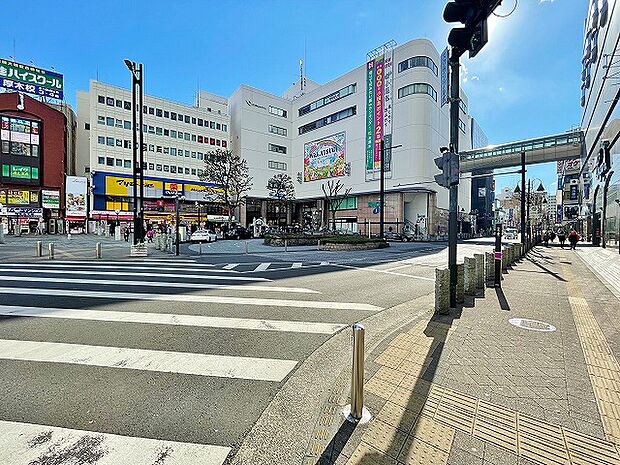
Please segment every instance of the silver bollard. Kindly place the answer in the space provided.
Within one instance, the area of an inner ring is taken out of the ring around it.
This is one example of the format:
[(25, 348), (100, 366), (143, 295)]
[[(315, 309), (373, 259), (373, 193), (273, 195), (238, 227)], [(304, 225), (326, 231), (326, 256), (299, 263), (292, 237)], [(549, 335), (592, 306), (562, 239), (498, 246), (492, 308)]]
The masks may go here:
[(101, 259), (102, 257), (102, 246), (101, 242), (97, 242), (96, 245), (96, 259)]
[(48, 246), (48, 258), (50, 259), (54, 259), (54, 243), (49, 243)]
[(284, 239), (284, 248), (285, 252), (288, 252), (288, 243), (287, 239)]
[(319, 238), (317, 245), (317, 250), (320, 251), (321, 249), (321, 242)]
[(36, 257), (41, 257), (42, 255), (42, 241), (37, 241), (36, 244)]
[(245, 244), (245, 254), (248, 254), (249, 253), (248, 248), (248, 242), (246, 239)]
[(351, 404), (345, 408), (343, 412), (348, 421), (354, 423), (364, 423), (370, 420), (370, 413), (364, 406), (364, 341), (365, 329), (363, 325), (359, 323), (355, 323), (352, 327), (353, 335), (353, 356), (352, 367), (351, 390)]

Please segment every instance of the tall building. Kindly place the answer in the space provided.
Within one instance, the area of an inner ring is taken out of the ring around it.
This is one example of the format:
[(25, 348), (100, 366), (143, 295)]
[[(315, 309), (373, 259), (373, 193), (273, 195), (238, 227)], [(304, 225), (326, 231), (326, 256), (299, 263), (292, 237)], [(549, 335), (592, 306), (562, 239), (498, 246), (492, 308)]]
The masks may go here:
[(617, 104), (620, 99), (620, 86), (618, 86), (618, 71), (620, 71), (620, 52), (619, 48), (620, 30), (620, 2), (613, 0), (594, 0), (589, 2), (588, 14), (584, 26), (584, 40), (582, 66), (581, 105), (583, 109), (581, 126), (585, 132), (585, 149), (582, 156), (582, 165), (580, 183), (591, 183), (591, 189), (583, 189), (582, 203), (584, 208), (579, 214), (586, 217), (590, 228), (582, 226), (595, 244), (618, 244), (620, 223), (620, 146), (618, 142), (620, 131), (620, 108)]
[[(190, 106), (151, 96), (145, 95), (143, 109), (144, 161), (144, 202), (145, 218), (151, 222), (170, 221), (174, 210), (174, 194), (184, 195), (187, 206), (185, 213), (187, 219), (196, 220), (201, 211), (204, 219), (220, 220), (223, 214), (221, 206), (210, 201), (215, 185), (198, 179), (203, 171), (205, 153), (217, 149), (228, 149), (230, 142), (230, 120), (227, 109), (227, 100), (202, 91), (197, 97), (196, 106)], [(78, 115), (77, 172), (91, 176), (90, 217), (95, 220), (122, 221), (131, 219), (133, 189), (132, 152), (132, 114), (131, 91), (91, 80), (88, 92), (82, 91), (77, 94)]]

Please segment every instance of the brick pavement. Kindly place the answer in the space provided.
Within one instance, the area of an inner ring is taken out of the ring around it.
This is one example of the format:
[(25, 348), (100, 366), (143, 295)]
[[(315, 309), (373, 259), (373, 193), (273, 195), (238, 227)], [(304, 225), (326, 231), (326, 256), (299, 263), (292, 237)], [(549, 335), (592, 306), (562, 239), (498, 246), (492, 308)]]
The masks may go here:
[[(501, 291), (487, 287), (485, 296), (469, 300), (455, 316), (434, 316), (429, 313), (425, 318), (394, 334), (367, 357), (366, 384), (366, 404), (374, 416), (370, 423), (352, 428), (335, 412), (328, 423), (324, 415), (316, 422), (324, 428), (329, 424), (332, 435), (325, 435), (325, 443), (320, 460), (308, 453), (306, 464), (459, 464), (501, 465), (518, 464), (619, 464), (620, 388), (618, 300), (573, 251), (538, 247), (507, 273)], [(341, 406), (348, 403), (348, 393), (341, 382), (334, 393)], [(538, 321), (527, 325), (529, 329), (510, 324), (511, 318), (524, 318)]]

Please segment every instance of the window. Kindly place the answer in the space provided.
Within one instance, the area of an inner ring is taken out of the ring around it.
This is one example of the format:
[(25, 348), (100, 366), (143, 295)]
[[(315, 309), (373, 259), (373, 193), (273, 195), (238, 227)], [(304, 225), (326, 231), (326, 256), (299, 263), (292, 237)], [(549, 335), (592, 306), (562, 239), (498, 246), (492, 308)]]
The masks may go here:
[(227, 147), (227, 142), (224, 140), (222, 140), (222, 147), (225, 148)]
[(99, 156), (98, 159), (98, 164), (102, 164), (101, 165), (105, 164), (105, 158), (101, 156)]
[(199, 160), (203, 160), (203, 153), (201, 152), (199, 152), (197, 153), (198, 157)]
[(175, 130), (170, 130), (170, 137), (175, 138), (177, 137), (177, 131)]
[(437, 102), (437, 94), (435, 90), (431, 85), (424, 83), (415, 83), (398, 89), (398, 98), (402, 98), (414, 94), (425, 94), (430, 95)]
[(459, 128), (464, 134), (466, 131), (466, 126), (464, 122), (460, 119), (459, 120)]
[(190, 116), (186, 115), (185, 114), (184, 119), (185, 123), (190, 123)]
[(143, 133), (146, 133), (147, 131), (147, 125), (143, 125)]
[(315, 101), (303, 107), (298, 110), (299, 116), (301, 116), (322, 107), (326, 105), (334, 102), (355, 92), (356, 92), (356, 84), (354, 83), (339, 90), (325, 97)]
[(107, 137), (106, 140), (106, 145), (109, 146), (114, 146), (115, 144), (115, 139), (111, 137)]
[[(348, 197), (344, 199), (343, 199), (340, 204), (336, 210), (356, 210), (357, 208), (357, 198), (355, 197)], [(332, 203), (332, 207), (336, 207), (338, 203)]]
[(114, 98), (108, 97), (106, 99), (106, 104), (109, 106), (114, 106), (115, 103)]
[(90, 123), (86, 123), (84, 124), (85, 130), (90, 130)]
[(210, 138), (210, 145), (215, 145), (215, 138)]
[(190, 135), (189, 133), (185, 133), (184, 136), (184, 140), (189, 141), (190, 141)]
[(114, 166), (114, 158), (110, 157), (106, 157), (106, 165), (109, 166)]
[(268, 146), (268, 150), (274, 152), (284, 154), (288, 153), (287, 152), (287, 150), (285, 146), (276, 145), (276, 144), (269, 143)]
[(150, 170), (154, 170), (154, 164), (152, 163), (148, 163), (148, 169)]
[(192, 168), (191, 170), (191, 174), (195, 176), (197, 174), (196, 172), (196, 168)]
[(186, 150), (184, 152), (185, 157), (188, 157), (189, 159), (190, 155), (190, 151)]
[(170, 115), (170, 117), (171, 119), (176, 121), (177, 119), (177, 114), (175, 112), (171, 112)]
[(127, 110), (132, 110), (132, 105), (130, 101), (124, 101), (124, 109)]
[(466, 114), (467, 114), (467, 105), (461, 100), (459, 100), (459, 107), (462, 112)]
[(227, 126), (226, 124), (222, 124), (222, 131), (227, 132)]
[(191, 154), (191, 158), (195, 158), (193, 159), (197, 158), (197, 153), (194, 151), (192, 151)]
[(148, 150), (152, 152), (156, 151), (155, 150), (155, 148), (154, 144), (149, 144), (148, 146)]
[(122, 147), (123, 145), (123, 141), (120, 139), (116, 139), (116, 146), (118, 147)]
[(198, 126), (202, 126), (201, 127), (203, 126), (203, 121), (204, 123), (203, 119), (199, 118), (198, 118), (197, 122)]
[(105, 104), (105, 96), (101, 95), (98, 95), (98, 103)]
[(124, 168), (130, 169), (131, 167), (131, 160), (124, 160)]
[(169, 172), (170, 170), (169, 165), (164, 165), (163, 167), (163, 171), (165, 172)]
[(172, 173), (176, 173), (177, 171), (177, 167), (173, 165), (171, 165), (170, 168), (170, 172)]
[(103, 125), (105, 125), (105, 121), (106, 121), (104, 116), (98, 116), (97, 123)]
[(106, 125), (112, 127), (114, 126), (114, 118), (110, 117), (106, 117)]
[(157, 117), (161, 117), (163, 116), (163, 112), (162, 109), (156, 109), (156, 115)]
[(273, 169), (285, 171), (287, 168), (287, 164), (283, 162), (273, 161), (269, 160), (271, 161), (268, 161), (268, 167), (269, 169)]
[(209, 124), (209, 126), (211, 129), (215, 129), (215, 123), (214, 121), (210, 121)]
[(191, 123), (194, 124), (198, 123), (197, 122), (196, 118), (194, 117), (191, 118)]
[(431, 58), (424, 56), (415, 56), (403, 61), (399, 63), (398, 68), (399, 73), (411, 68), (418, 67), (426, 67), (430, 69), (437, 77), (438, 73), (438, 69), (437, 66)]
[(156, 171), (162, 171), (162, 165), (160, 164), (156, 164)]
[(118, 167), (122, 167), (123, 165), (123, 160), (121, 159), (115, 159), (115, 166)]
[(128, 140), (124, 140), (124, 148), (126, 149), (130, 149), (132, 145), (132, 141)]
[(164, 109), (163, 116), (165, 118), (169, 118), (170, 113), (168, 112), (170, 111), (165, 111)]
[(283, 109), (273, 106), (270, 105), (268, 110), (269, 112), (270, 113), (277, 116), (286, 118), (287, 116), (287, 111)]
[(124, 126), (123, 125), (124, 129), (131, 130), (132, 128), (132, 126), (131, 121), (124, 120), (126, 121), (123, 122)]
[(203, 136), (198, 136), (197, 140), (199, 143), (203, 143)]
[(98, 136), (98, 144), (105, 145), (105, 137), (103, 136)]
[(144, 105), (143, 108), (143, 113), (146, 114), (148, 113), (148, 109), (146, 105)]
[(156, 145), (156, 152), (159, 153), (163, 153), (163, 147), (158, 145), (157, 147)]
[(116, 99), (115, 103), (117, 108), (122, 108), (123, 104), (122, 100), (118, 99)]
[(353, 106), (328, 116), (299, 127), (299, 134), (303, 134), (308, 132), (333, 123), (355, 115), (356, 115), (356, 106)]
[(170, 155), (175, 156), (177, 155), (177, 149), (175, 148), (170, 148)]
[(148, 107), (148, 114), (150, 115), (154, 115), (155, 113), (155, 109), (152, 107)]
[(218, 139), (216, 139), (216, 145), (219, 146), (221, 145), (221, 141)]
[(185, 170), (185, 174), (190, 174), (190, 169), (186, 167)]
[(216, 128), (217, 130), (221, 130), (221, 125), (220, 123), (216, 123)]
[(165, 136), (169, 136), (170, 131), (168, 129), (164, 129), (163, 131), (163, 135)]
[(160, 127), (156, 127), (156, 135), (161, 135), (159, 136), (163, 135), (163, 129)]
[(163, 153), (165, 154), (169, 154), (170, 149), (168, 148), (170, 147), (164, 147), (163, 149)]
[(287, 129), (285, 128), (278, 127), (273, 125), (269, 125), (268, 128), (269, 132), (275, 134), (283, 136), (287, 136)]
[(119, 119), (116, 119), (115, 122), (115, 127), (119, 128), (123, 128), (123, 121)]

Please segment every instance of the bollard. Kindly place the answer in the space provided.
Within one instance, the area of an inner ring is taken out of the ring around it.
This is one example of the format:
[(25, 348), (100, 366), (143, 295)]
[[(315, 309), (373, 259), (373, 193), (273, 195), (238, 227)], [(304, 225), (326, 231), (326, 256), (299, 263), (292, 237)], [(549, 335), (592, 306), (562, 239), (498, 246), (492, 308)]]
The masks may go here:
[(490, 282), (494, 280), (494, 254), (491, 252), (485, 252), (485, 281)]
[(317, 245), (317, 250), (320, 251), (321, 249), (321, 242), (319, 238)]
[(502, 263), (501, 267), (503, 272), (506, 271), (507, 271), (507, 264), (508, 266), (507, 259), (507, 249), (508, 248), (504, 247), (502, 249)]
[(0, 244), (3, 244), (5, 242), (4, 233), (4, 226), (0, 221)]
[(48, 246), (48, 258), (50, 259), (54, 259), (54, 243), (49, 243)]
[(161, 235), (157, 235), (155, 238), (155, 246), (157, 250), (161, 250)]
[(288, 243), (287, 239), (284, 239), (284, 251), (287, 252), (288, 252)]
[(365, 423), (370, 420), (370, 414), (364, 406), (364, 341), (365, 329), (363, 325), (359, 323), (355, 323), (352, 327), (353, 335), (352, 345), (353, 349), (351, 386), (351, 404), (345, 408), (344, 413), (347, 420), (353, 423)]
[(41, 257), (42, 255), (42, 243), (41, 241), (37, 241), (36, 244), (36, 257)]
[(96, 259), (101, 259), (102, 257), (102, 246), (101, 242), (97, 242), (96, 245)]
[(202, 255), (202, 241), (200, 241), (199, 244), (199, 255)]
[(464, 263), (457, 263), (457, 277), (456, 300), (457, 303), (464, 303)]
[(464, 262), (465, 273), (464, 286), (464, 291), (465, 295), (475, 295), (476, 285), (476, 263), (474, 258), (469, 257), (465, 257)]
[(484, 289), (484, 254), (475, 254), (474, 257), (476, 265), (476, 289)]
[(450, 275), (448, 269), (435, 269), (435, 312), (439, 314), (448, 314), (450, 308), (449, 295)]
[(245, 253), (246, 255), (249, 254), (248, 246), (248, 242), (246, 239), (245, 244)]

